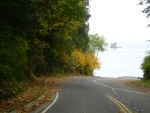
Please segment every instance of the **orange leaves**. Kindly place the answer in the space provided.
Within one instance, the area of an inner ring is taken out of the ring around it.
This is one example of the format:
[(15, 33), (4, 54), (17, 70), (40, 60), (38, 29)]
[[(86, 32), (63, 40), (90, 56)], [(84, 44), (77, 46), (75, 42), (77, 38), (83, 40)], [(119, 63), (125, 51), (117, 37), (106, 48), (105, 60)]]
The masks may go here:
[(86, 54), (86, 65), (88, 70), (93, 70), (101, 67), (100, 66), (98, 59), (94, 56), (94, 55), (90, 53), (86, 53), (85, 56)]
[(79, 68), (82, 69), (85, 65), (85, 58), (84, 54), (80, 51), (76, 49), (74, 49), (74, 51), (72, 53), (72, 61), (74, 65), (75, 68)]
[[(19, 113), (28, 113), (33, 111), (40, 107), (43, 104), (49, 101), (51, 101), (52, 97), (57, 90), (58, 90), (60, 85), (64, 82), (71, 79), (71, 77), (65, 76), (59, 76), (53, 75), (50, 77), (45, 78), (44, 76), (40, 78), (37, 78), (34, 82), (30, 84), (28, 89), (23, 93), (18, 96), (19, 97), (9, 99), (7, 100), (0, 100), (0, 112), (5, 113), (5, 112), (9, 112), (13, 110), (18, 109), (16, 112)], [(46, 89), (44, 92), (45, 86), (44, 88), (44, 83), (43, 83), (46, 78), (46, 82), (47, 81), (45, 85), (46, 85)], [(42, 95), (42, 94), (46, 94), (42, 96), (39, 96)], [(26, 104), (30, 102), (32, 103), (28, 104)], [(39, 99), (35, 100), (37, 98)], [(41, 97), (39, 98), (37, 97)], [(55, 76), (57, 77), (54, 77)], [(33, 101), (34, 100), (36, 101)]]
[(36, 78), (34, 78), (34, 82), (31, 83), (27, 90), (23, 93), (22, 93), (19, 95), (17, 97), (6, 100), (0, 100), (0, 106), (1, 104), (0, 108), (0, 112), (10, 111), (18, 108), (21, 107), (27, 103), (31, 102), (32, 101), (38, 97), (42, 94), (44, 93), (44, 79), (46, 79), (41, 77), (40, 79)]
[(63, 68), (67, 70), (70, 69), (71, 69), (71, 71), (82, 74), (91, 75), (92, 75), (93, 71), (96, 69), (100, 68), (100, 64), (98, 60), (94, 54), (89, 52), (83, 52), (79, 50), (76, 48), (75, 47), (71, 55), (71, 56), (66, 54), (65, 52), (61, 52), (60, 57), (61, 63), (62, 61)]
[(80, 72), (84, 74), (90, 73), (90, 74), (95, 70), (93, 69), (100, 68), (100, 65), (98, 60), (95, 56), (94, 54), (86, 52), (87, 53), (84, 53), (78, 50), (79, 49), (74, 49), (73, 53), (72, 54), (72, 62), (75, 70)]

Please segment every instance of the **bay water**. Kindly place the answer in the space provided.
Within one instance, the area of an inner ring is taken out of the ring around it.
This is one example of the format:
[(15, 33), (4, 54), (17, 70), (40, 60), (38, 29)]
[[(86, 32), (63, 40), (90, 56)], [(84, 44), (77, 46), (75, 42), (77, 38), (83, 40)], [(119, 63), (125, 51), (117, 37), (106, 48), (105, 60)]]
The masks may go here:
[(143, 41), (139, 42), (124, 42), (116, 43), (119, 45), (117, 46), (122, 48), (111, 48), (108, 47), (106, 51), (102, 52), (101, 51), (98, 55), (99, 60), (101, 63), (101, 69), (93, 71), (95, 76), (108, 77), (121, 77), (126, 76), (139, 77), (143, 77), (143, 72), (140, 68), (142, 61), (143, 63), (143, 58), (148, 54), (146, 54), (149, 49), (150, 51), (150, 42), (145, 41), (141, 42)]

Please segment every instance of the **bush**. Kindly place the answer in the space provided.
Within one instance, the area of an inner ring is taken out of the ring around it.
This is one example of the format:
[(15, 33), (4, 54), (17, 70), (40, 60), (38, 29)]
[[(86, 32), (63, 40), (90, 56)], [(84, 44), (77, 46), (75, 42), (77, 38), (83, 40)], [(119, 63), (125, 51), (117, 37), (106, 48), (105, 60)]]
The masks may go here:
[(92, 75), (94, 70), (95, 69), (99, 69), (100, 68), (100, 64), (98, 60), (98, 59), (94, 54), (90, 53), (87, 52), (86, 54), (85, 52), (86, 64), (84, 68), (84, 72), (89, 75), (89, 74)]
[(71, 60), (73, 69), (78, 73), (89, 75), (92, 75), (94, 70), (94, 69), (99, 68), (100, 68), (100, 64), (99, 64), (98, 60), (93, 53), (86, 52), (84, 53), (78, 50), (79, 49), (74, 49), (74, 51), (72, 53)]
[(148, 52), (149, 56), (148, 54), (144, 59), (142, 64), (141, 65), (141, 69), (142, 69), (144, 73), (143, 77), (146, 79), (150, 79), (150, 51)]

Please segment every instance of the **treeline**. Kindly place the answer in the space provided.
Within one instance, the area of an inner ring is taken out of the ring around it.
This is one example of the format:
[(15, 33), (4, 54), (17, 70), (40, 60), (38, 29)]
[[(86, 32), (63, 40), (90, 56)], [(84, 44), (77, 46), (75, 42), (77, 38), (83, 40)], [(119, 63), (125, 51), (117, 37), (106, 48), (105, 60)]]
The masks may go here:
[[(47, 73), (51, 72), (56, 73), (79, 73), (88, 75), (92, 74), (94, 69), (99, 67), (98, 60), (92, 52), (88, 52), (90, 47), (89, 43), (90, 39), (88, 35), (89, 28), (88, 21), (90, 16), (89, 11), (89, 0), (4, 0), (0, 2), (0, 15), (1, 13), (0, 22), (0, 84), (0, 94), (4, 97), (9, 96), (5, 94), (9, 91), (10, 95), (14, 95), (21, 90), (21, 83), (29, 80), (33, 76), (37, 76), (43, 73)], [(9, 85), (11, 88), (9, 89), (5, 88)]]
[[(142, 68), (144, 75), (143, 73), (143, 78), (149, 80), (150, 80), (150, 51), (147, 51), (147, 57), (146, 55), (144, 59), (143, 60), (143, 61), (141, 65), (141, 70)], [(145, 13), (147, 18), (149, 19), (150, 15), (150, 1), (148, 0), (140, 0), (139, 6), (140, 5), (144, 5), (145, 6), (142, 12)], [(150, 24), (146, 25), (149, 27), (150, 27)]]

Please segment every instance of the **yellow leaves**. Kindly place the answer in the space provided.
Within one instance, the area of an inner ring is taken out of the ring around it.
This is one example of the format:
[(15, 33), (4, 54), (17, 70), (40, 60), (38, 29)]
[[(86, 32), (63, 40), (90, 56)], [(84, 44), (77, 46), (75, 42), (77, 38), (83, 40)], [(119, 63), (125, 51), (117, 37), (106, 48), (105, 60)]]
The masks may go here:
[(54, 28), (60, 26), (62, 26), (66, 23), (62, 22), (57, 22), (59, 23), (55, 23), (53, 24)]
[(75, 49), (72, 54), (72, 57), (73, 63), (75, 67), (75, 68), (79, 68), (82, 69), (84, 67), (85, 63), (85, 58), (82, 52), (76, 49)]
[(60, 60), (66, 63), (68, 63), (69, 60), (67, 54), (64, 52), (62, 52), (60, 58), (62, 59)]
[(36, 38), (35, 38), (34, 42), (37, 46), (38, 44), (38, 46), (41, 50), (45, 48), (48, 48), (49, 46), (49, 44), (45, 42), (43, 42), (39, 40)]
[(98, 60), (94, 55), (90, 53), (86, 53), (86, 63), (87, 67), (91, 70), (93, 70), (97, 68), (100, 68), (100, 65)]
[(41, 26), (45, 29), (48, 29), (49, 25), (48, 22), (41, 18), (37, 21), (39, 21)]
[(83, 4), (83, 0), (80, 0), (78, 4), (80, 5), (78, 6), (82, 6)]
[(100, 68), (100, 64), (98, 60), (95, 56), (94, 54), (86, 52), (87, 53), (84, 53), (78, 50), (79, 49), (74, 49), (74, 51), (72, 53), (72, 62), (74, 66), (74, 68), (78, 71), (82, 71), (84, 73), (89, 73), (93, 71), (94, 69), (99, 68)]

